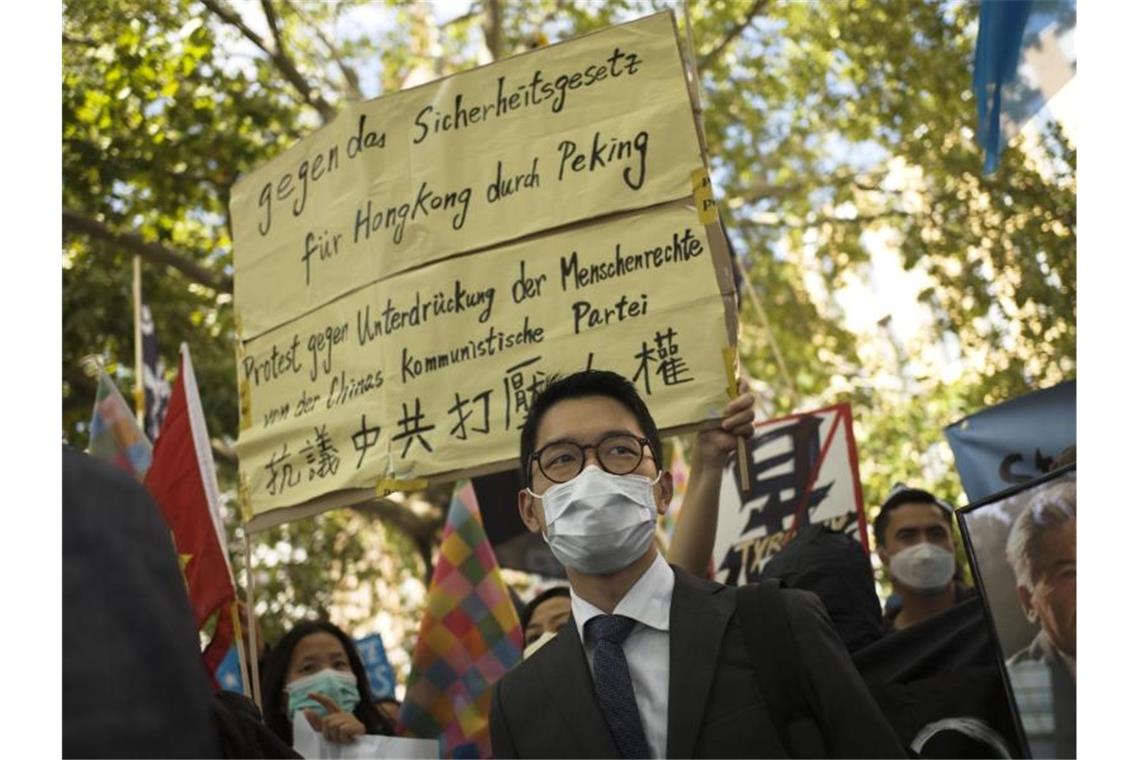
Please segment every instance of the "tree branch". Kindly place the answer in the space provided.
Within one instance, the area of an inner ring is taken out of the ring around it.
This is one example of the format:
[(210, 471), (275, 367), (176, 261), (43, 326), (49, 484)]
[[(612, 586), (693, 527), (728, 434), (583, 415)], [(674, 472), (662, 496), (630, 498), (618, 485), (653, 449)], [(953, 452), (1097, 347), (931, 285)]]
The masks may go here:
[(445, 518), (442, 511), (431, 518), (425, 519), (415, 514), (409, 507), (387, 499), (374, 499), (351, 507), (355, 511), (381, 521), (387, 526), (395, 528), (411, 538), (424, 562), (426, 578), (425, 582), (429, 585), (433, 574), (432, 557), (432, 549), (435, 537), (443, 526)]
[(493, 60), (498, 60), (502, 54), (502, 14), (499, 0), (484, 0), (483, 28), (485, 43), (491, 55)]
[[(902, 195), (901, 191), (885, 190), (877, 184), (885, 180), (888, 171), (871, 174), (861, 174), (851, 171), (838, 171), (824, 181), (824, 185), (834, 187), (850, 184), (862, 190)], [(764, 183), (755, 185), (746, 191), (733, 197), (745, 206), (761, 200), (781, 198), (808, 188), (808, 183), (801, 181), (776, 185)]]
[(755, 0), (743, 19), (737, 22), (727, 33), (720, 43), (710, 51), (702, 56), (698, 61), (698, 69), (703, 70), (716, 61), (735, 40), (752, 22), (755, 16), (764, 10), (769, 0)]
[(462, 23), (480, 14), (480, 10), (478, 7), (478, 3), (474, 3), (468, 11), (454, 18), (439, 24), (439, 29), (442, 30), (454, 24)]
[(112, 230), (101, 222), (70, 209), (64, 208), (62, 212), (63, 231), (83, 234), (118, 245), (136, 254), (149, 261), (170, 266), (194, 281), (220, 292), (232, 292), (232, 278), (214, 273), (186, 255), (172, 250), (158, 243), (148, 242), (135, 233)]
[(808, 229), (827, 224), (846, 226), (868, 224), (891, 218), (913, 218), (914, 214), (897, 209), (889, 209), (884, 211), (847, 218), (821, 216), (810, 222), (785, 218), (772, 222), (762, 221), (745, 217), (736, 220), (736, 224), (741, 227), (773, 229), (787, 228), (798, 229)]
[(283, 0), (285, 4), (306, 23), (325, 47), (329, 56), (333, 59), (345, 80), (350, 98), (356, 100), (362, 100), (363, 96), (360, 86), (359, 76), (353, 68), (347, 65), (337, 53), (336, 48), (321, 30), (315, 21), (289, 0)]
[(335, 110), (305, 78), (298, 70), (293, 62), (280, 45), (280, 34), (275, 25), (276, 15), (268, 4), (268, 0), (263, 0), (263, 7), (268, 8), (267, 17), (270, 21), (270, 26), (277, 40), (277, 50), (272, 49), (264, 39), (245, 24), (240, 15), (231, 9), (223, 6), (216, 0), (202, 0), (203, 4), (225, 22), (238, 29), (242, 34), (267, 55), (281, 73), (296, 89), (305, 103), (316, 109), (325, 123), (330, 122), (335, 115)]
[(62, 40), (63, 44), (77, 45), (87, 47), (97, 47), (101, 44), (93, 39), (69, 36), (65, 32), (62, 36)]
[(273, 8), (271, 0), (261, 0), (262, 9), (274, 40), (275, 49), (279, 52), (283, 51), (284, 47), (279, 23), (275, 9)]

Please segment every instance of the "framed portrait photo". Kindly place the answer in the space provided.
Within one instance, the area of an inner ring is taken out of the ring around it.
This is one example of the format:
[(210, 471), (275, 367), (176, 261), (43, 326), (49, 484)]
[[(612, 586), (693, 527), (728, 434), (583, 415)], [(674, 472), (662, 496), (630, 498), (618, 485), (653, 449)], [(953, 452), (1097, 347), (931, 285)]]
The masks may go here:
[(1002, 671), (1027, 753), (1034, 758), (1073, 758), (1076, 753), (1076, 464), (1070, 465), (957, 510), (956, 516), (965, 541), (970, 565), (1000, 652)]

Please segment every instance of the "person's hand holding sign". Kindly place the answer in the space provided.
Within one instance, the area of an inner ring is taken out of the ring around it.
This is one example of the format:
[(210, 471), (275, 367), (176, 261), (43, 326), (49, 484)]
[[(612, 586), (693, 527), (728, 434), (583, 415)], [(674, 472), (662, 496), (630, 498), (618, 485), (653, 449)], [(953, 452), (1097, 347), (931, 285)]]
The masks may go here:
[(721, 483), (724, 469), (730, 457), (738, 448), (738, 441), (753, 436), (755, 415), (753, 394), (747, 392), (747, 384), (741, 379), (738, 386), (741, 394), (731, 400), (722, 411), (722, 418), (718, 427), (700, 432), (695, 437), (688, 481), (667, 557), (669, 561), (701, 577), (706, 577), (715, 540)]
[[(723, 418), (718, 428), (701, 431), (697, 436), (691, 468), (691, 480), (695, 479), (694, 473), (702, 473), (707, 470), (723, 470), (731, 454), (736, 452), (738, 437), (751, 438), (754, 431), (753, 425), (756, 415), (753, 408), (754, 398), (751, 393), (743, 392), (735, 398), (722, 410)], [(747, 387), (745, 381), (740, 381), (740, 391), (745, 391)]]
[(365, 734), (365, 726), (350, 712), (345, 711), (331, 698), (318, 692), (310, 692), (307, 696), (325, 708), (326, 714), (322, 716), (312, 709), (305, 709), (304, 714), (310, 725), (315, 731), (323, 734), (324, 738), (331, 742), (343, 744), (354, 742), (356, 738)]

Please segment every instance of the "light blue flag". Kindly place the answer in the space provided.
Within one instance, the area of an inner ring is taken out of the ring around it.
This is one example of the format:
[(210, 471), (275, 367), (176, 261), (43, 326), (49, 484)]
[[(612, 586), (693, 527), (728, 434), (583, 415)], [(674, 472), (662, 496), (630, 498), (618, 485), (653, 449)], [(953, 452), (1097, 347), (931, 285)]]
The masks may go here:
[(985, 153), (984, 173), (989, 174), (996, 170), (1005, 141), (1016, 134), (1025, 123), (1043, 109), (1051, 97), (1076, 74), (1075, 34), (1076, 20), (1076, 0), (981, 0), (974, 64), (973, 81), (979, 116), (978, 139)]

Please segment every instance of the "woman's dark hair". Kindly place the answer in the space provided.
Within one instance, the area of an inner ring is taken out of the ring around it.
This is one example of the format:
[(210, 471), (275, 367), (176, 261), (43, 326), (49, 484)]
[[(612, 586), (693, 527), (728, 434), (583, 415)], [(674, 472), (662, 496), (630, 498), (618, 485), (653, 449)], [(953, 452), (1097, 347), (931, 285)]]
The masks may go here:
[(521, 626), (525, 635), (526, 629), (535, 611), (541, 604), (550, 599), (556, 597), (570, 597), (570, 591), (568, 586), (562, 585), (557, 585), (543, 591), (535, 596), (526, 606), (521, 616)]
[(361, 700), (353, 711), (354, 716), (365, 726), (366, 733), (377, 735), (394, 735), (395, 731), (390, 719), (377, 709), (363, 662), (351, 638), (338, 627), (326, 621), (309, 621), (300, 621), (279, 641), (266, 658), (261, 680), (264, 719), (271, 730), (286, 742), (292, 745), (292, 725), (287, 714), (288, 703), (284, 695), (286, 677), (294, 649), (301, 640), (314, 633), (327, 633), (336, 637), (343, 646), (356, 681)]

